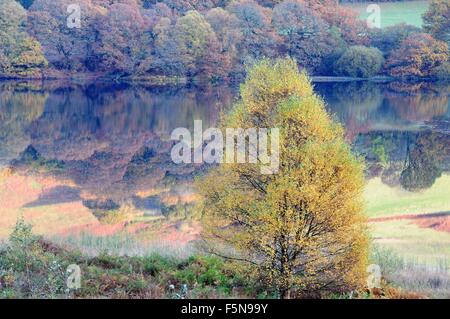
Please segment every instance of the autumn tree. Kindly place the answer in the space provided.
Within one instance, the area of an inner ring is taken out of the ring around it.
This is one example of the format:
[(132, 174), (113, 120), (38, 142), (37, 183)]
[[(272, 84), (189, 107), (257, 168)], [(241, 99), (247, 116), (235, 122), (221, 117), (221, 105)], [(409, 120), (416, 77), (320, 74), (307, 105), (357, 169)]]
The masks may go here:
[(170, 75), (171, 76), (185, 74), (183, 63), (177, 53), (177, 43), (172, 35), (173, 29), (173, 25), (170, 18), (166, 17), (162, 17), (153, 28), (152, 31), (154, 38), (154, 48), (152, 66), (152, 72), (158, 74)]
[(430, 4), (427, 11), (424, 13), (423, 18), (424, 23), (423, 27), (425, 32), (429, 33), (434, 37), (445, 42), (450, 46), (450, 0), (433, 0)]
[[(93, 61), (87, 61), (88, 64), (98, 61), (102, 68), (106, 71), (116, 73), (140, 74), (150, 69), (151, 57), (149, 50), (149, 36), (146, 32), (147, 28), (145, 17), (141, 14), (139, 4), (134, 0), (129, 0), (128, 3), (115, 3), (107, 8), (107, 14), (103, 15), (97, 19), (94, 27), (98, 32), (98, 41), (95, 45), (95, 55), (99, 57)], [(95, 68), (95, 65), (90, 68)]]
[(238, 1), (234, 1), (225, 9), (235, 15), (239, 22), (239, 28), (243, 37), (239, 47), (242, 63), (247, 59), (258, 59), (264, 57), (273, 57), (276, 55), (276, 51), (279, 39), (273, 29), (271, 22), (271, 10), (261, 6), (253, 0), (242, 0)]
[(228, 60), (231, 67), (239, 68), (239, 47), (243, 37), (241, 30), (239, 28), (239, 20), (232, 14), (221, 8), (213, 8), (205, 14), (205, 17), (215, 32), (217, 39), (221, 44), (221, 55)]
[(403, 41), (407, 38), (415, 34), (422, 33), (420, 28), (402, 23), (393, 26), (389, 26), (385, 28), (375, 28), (371, 30), (370, 39), (370, 45), (377, 48), (383, 52), (384, 56), (389, 56), (392, 51), (398, 49)]
[(450, 61), (446, 62), (445, 62), (439, 66), (434, 69), (433, 75), (436, 79), (441, 80), (450, 80)]
[(448, 60), (449, 52), (447, 44), (442, 41), (436, 40), (428, 34), (416, 34), (409, 37), (403, 41), (398, 49), (393, 51), (386, 63), (386, 67), (391, 75), (397, 77), (408, 77), (412, 76), (419, 77), (426, 77), (433, 76), (436, 68), (440, 66)]
[(320, 66), (324, 57), (332, 52), (336, 44), (332, 42), (333, 38), (330, 36), (328, 24), (315, 12), (307, 6), (305, 2), (300, 0), (286, 0), (276, 5), (273, 10), (272, 20), (273, 25), (279, 36), (283, 39), (283, 43), (287, 54), (296, 59), (299, 64), (309, 70), (313, 71)]
[[(367, 257), (367, 240), (365, 219), (362, 211), (363, 165), (351, 152), (349, 145), (344, 141), (343, 128), (326, 112), (323, 100), (315, 94), (308, 76), (304, 73), (299, 73), (296, 62), (290, 59), (280, 59), (275, 61), (263, 60), (248, 70), (247, 78), (240, 91), (241, 98), (222, 122), (222, 128), (279, 128), (279, 150), (280, 162), (278, 174), (261, 175), (261, 164), (222, 164), (211, 172), (200, 182), (199, 186), (203, 199), (203, 209), (205, 226), (204, 237), (211, 251), (224, 257), (237, 260), (249, 266), (257, 277), (282, 298), (309, 296), (329, 292), (340, 292), (361, 287), (364, 283)], [(269, 143), (275, 143), (272, 133)], [(248, 148), (252, 144), (248, 138)]]
[(33, 38), (28, 35), (25, 29), (26, 16), (26, 12), (20, 4), (13, 0), (0, 0), (0, 74), (11, 76), (39, 76), (41, 70), (47, 66), (47, 62), (42, 52), (40, 44)]
[(201, 14), (196, 11), (188, 11), (186, 15), (178, 19), (174, 27), (169, 36), (173, 37), (176, 53), (184, 69), (185, 73), (188, 77), (194, 77), (198, 76), (208, 78), (214, 75), (225, 76), (229, 67), (229, 60), (222, 58), (221, 51), (221, 45), (218, 41), (214, 31), (206, 19)]
[(343, 6), (336, 0), (318, 0), (316, 1), (308, 1), (312, 7), (317, 9), (323, 19), (331, 26), (338, 28), (346, 42), (352, 45), (367, 45), (368, 40), (367, 36), (368, 32), (366, 22), (360, 19), (358, 12), (347, 6)]
[(86, 61), (92, 58), (93, 54), (92, 45), (98, 41), (97, 32), (94, 28), (94, 22), (97, 17), (106, 11), (103, 7), (96, 5), (90, 0), (81, 0), (76, 3), (80, 9), (80, 28), (68, 26), (69, 15), (68, 10), (69, 6), (74, 4), (72, 0), (61, 0), (56, 2), (49, 0), (35, 0), (29, 11), (28, 17), (29, 29), (30, 34), (36, 38), (41, 44), (46, 57), (50, 64), (58, 69), (63, 69), (75, 71), (86, 69)]

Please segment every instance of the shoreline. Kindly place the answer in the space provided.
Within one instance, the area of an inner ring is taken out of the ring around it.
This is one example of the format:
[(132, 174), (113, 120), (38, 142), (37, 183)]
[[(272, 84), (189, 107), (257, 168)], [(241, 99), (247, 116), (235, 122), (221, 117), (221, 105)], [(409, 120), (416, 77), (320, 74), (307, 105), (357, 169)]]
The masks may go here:
[[(0, 83), (5, 82), (19, 82), (23, 81), (30, 82), (58, 82), (76, 84), (112, 83), (120, 84), (141, 85), (145, 85), (158, 87), (171, 86), (186, 86), (190, 85), (207, 86), (217, 86), (225, 84), (232, 85), (236, 81), (221, 81), (216, 83), (212, 83), (201, 81), (191, 80), (185, 77), (148, 76), (142, 77), (119, 77), (89, 74), (83, 74), (76, 76), (53, 76), (31, 77), (7, 76), (0, 75)], [(312, 83), (339, 83), (362, 82), (385, 83), (397, 82), (413, 84), (418, 83), (428, 83), (439, 82), (448, 83), (450, 80), (442, 80), (431, 78), (396, 78), (388, 76), (378, 76), (367, 78), (338, 76), (311, 76)]]

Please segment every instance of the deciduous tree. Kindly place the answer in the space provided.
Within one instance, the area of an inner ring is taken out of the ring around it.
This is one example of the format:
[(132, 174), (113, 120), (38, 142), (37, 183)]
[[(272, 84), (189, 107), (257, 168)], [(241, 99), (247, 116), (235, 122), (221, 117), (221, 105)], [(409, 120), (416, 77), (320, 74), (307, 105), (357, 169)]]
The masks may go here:
[(398, 49), (393, 51), (387, 61), (386, 66), (390, 74), (397, 77), (408, 77), (412, 76), (421, 77), (426, 77), (434, 75), (434, 70), (448, 60), (449, 53), (447, 44), (442, 41), (436, 40), (428, 34), (416, 34), (409, 37), (403, 41)]
[(241, 60), (244, 62), (247, 58), (252, 59), (256, 59), (264, 57), (271, 57), (275, 56), (278, 43), (279, 40), (274, 31), (271, 24), (271, 10), (261, 6), (252, 0), (239, 0), (231, 3), (226, 9), (238, 18), (240, 30), (243, 36), (243, 40), (240, 45), (240, 50)]
[(273, 10), (273, 26), (282, 39), (287, 54), (296, 59), (301, 66), (313, 71), (317, 69), (321, 64), (324, 57), (332, 52), (335, 46), (328, 31), (329, 27), (320, 16), (309, 8), (303, 0), (286, 0), (276, 5)]
[(178, 19), (174, 27), (172, 35), (176, 45), (176, 53), (179, 58), (187, 76), (192, 77), (198, 76), (208, 78), (215, 74), (221, 76), (225, 74), (229, 68), (229, 62), (225, 59), (221, 61), (222, 56), (220, 43), (218, 42), (214, 31), (206, 19), (201, 14), (196, 11), (189, 11), (186, 15)]
[(426, 32), (431, 34), (435, 38), (446, 42), (450, 46), (450, 0), (433, 0), (430, 4), (427, 11), (423, 16), (424, 23), (423, 27)]
[(47, 66), (47, 62), (43, 55), (40, 44), (26, 33), (25, 27), (26, 19), (26, 12), (20, 4), (13, 0), (0, 0), (0, 74), (11, 76), (40, 76), (40, 71)]
[(214, 8), (206, 13), (205, 17), (215, 32), (217, 39), (221, 45), (222, 50), (221, 54), (227, 59), (229, 60), (230, 65), (239, 68), (239, 53), (238, 49), (243, 37), (242, 33), (239, 28), (239, 21), (234, 15), (221, 8)]
[[(355, 157), (344, 140), (342, 127), (333, 121), (326, 111), (323, 100), (316, 95), (306, 74), (298, 72), (296, 61), (288, 59), (274, 61), (264, 60), (250, 69), (246, 80), (241, 89), (241, 99), (224, 120), (223, 127), (242, 128), (264, 128), (278, 127), (280, 131), (280, 165), (278, 175), (261, 175), (259, 164), (223, 164), (209, 173), (199, 184), (203, 199), (205, 229), (204, 236), (214, 252), (228, 258), (233, 258), (249, 265), (268, 288), (276, 291), (280, 297), (308, 296), (332, 291), (339, 292), (357, 288), (364, 284), (367, 256), (367, 240), (365, 220), (362, 210), (363, 166)], [(222, 251), (216, 247), (225, 247)]]
[(147, 71), (150, 67), (151, 60), (150, 47), (149, 45), (150, 41), (146, 22), (140, 11), (140, 7), (136, 1), (132, 0), (126, 4), (118, 3), (113, 4), (107, 8), (107, 13), (96, 20), (95, 28), (98, 32), (99, 41), (96, 45), (95, 54), (99, 56), (98, 60), (103, 70), (114, 73), (119, 73), (138, 74)]
[(403, 24), (404, 23), (379, 29), (373, 29), (370, 35), (370, 45), (377, 48), (382, 51), (385, 57), (389, 56), (392, 51), (399, 48), (402, 42), (407, 38), (416, 34), (421, 33), (421, 29), (411, 25)]
[(94, 27), (95, 19), (100, 15), (106, 13), (106, 9), (102, 7), (94, 5), (91, 0), (81, 0), (76, 3), (80, 8), (80, 28), (74, 27), (70, 27), (68, 24), (69, 15), (68, 10), (69, 6), (74, 4), (72, 0), (61, 0), (56, 2), (49, 0), (36, 0), (30, 8), (28, 16), (29, 28), (30, 34), (36, 38), (40, 43), (47, 59), (51, 65), (59, 69), (73, 70), (85, 70), (87, 60), (92, 58), (93, 54), (92, 48), (95, 43), (99, 41), (97, 32)]

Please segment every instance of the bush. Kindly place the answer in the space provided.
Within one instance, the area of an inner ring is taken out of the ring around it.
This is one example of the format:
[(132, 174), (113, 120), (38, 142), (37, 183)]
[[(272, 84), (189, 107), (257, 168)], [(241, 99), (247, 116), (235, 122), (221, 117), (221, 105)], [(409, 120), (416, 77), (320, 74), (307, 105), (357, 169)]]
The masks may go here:
[(15, 228), (10, 237), (9, 242), (4, 250), (0, 251), (0, 297), (43, 298), (53, 298), (62, 296), (65, 292), (65, 268), (61, 260), (57, 258), (54, 254), (44, 249), (43, 243), (40, 238), (32, 234), (31, 226), (25, 223), (23, 219), (19, 219), (16, 224)]
[[(155, 253), (143, 256), (121, 256), (104, 252), (92, 257), (88, 257), (78, 252), (61, 248), (52, 244), (38, 236), (33, 235), (31, 226), (19, 219), (14, 230), (6, 244), (0, 247), (0, 298), (155, 298), (203, 298), (237, 296), (244, 295), (238, 291), (244, 291), (246, 296), (254, 296), (259, 290), (255, 289), (253, 282), (246, 277), (239, 275), (234, 264), (213, 256), (193, 256), (186, 259), (164, 256)], [(68, 289), (66, 285), (66, 271), (71, 264), (77, 264), (81, 269), (81, 289), (74, 290)]]
[(379, 73), (384, 63), (383, 53), (378, 48), (359, 46), (352, 46), (346, 50), (342, 56), (336, 61), (334, 68), (336, 74), (339, 75), (355, 77), (363, 77), (365, 78), (374, 76)]

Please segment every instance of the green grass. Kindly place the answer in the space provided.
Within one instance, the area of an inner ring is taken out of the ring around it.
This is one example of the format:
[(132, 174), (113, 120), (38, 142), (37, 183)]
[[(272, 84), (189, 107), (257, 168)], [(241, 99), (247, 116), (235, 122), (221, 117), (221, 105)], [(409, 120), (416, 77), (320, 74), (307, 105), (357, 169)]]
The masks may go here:
[[(382, 28), (400, 23), (404, 23), (416, 26), (421, 27), (423, 22), (422, 18), (422, 14), (427, 10), (429, 3), (428, 1), (406, 1), (402, 2), (391, 2), (379, 3), (381, 10), (381, 26)], [(358, 3), (354, 4), (347, 4), (359, 13), (362, 20), (366, 20), (369, 15), (366, 11), (367, 7), (370, 3)]]
[(392, 187), (383, 183), (379, 178), (371, 179), (367, 184), (365, 189), (364, 196), (366, 203), (366, 212), (369, 217), (378, 217), (411, 214), (420, 214), (450, 211), (450, 175), (444, 175), (436, 180), (435, 184), (430, 188), (424, 191), (418, 192), (409, 192), (404, 190), (399, 187)]
[[(392, 252), (390, 257), (374, 263), (382, 263), (388, 278), (399, 286), (405, 289), (439, 297), (450, 297), (450, 280), (443, 280), (448, 277), (447, 269), (450, 264), (450, 233), (439, 231), (429, 228), (422, 228), (415, 224), (413, 220), (405, 219), (401, 220), (392, 220), (370, 223), (370, 231), (374, 243), (382, 249)], [(420, 192), (408, 192), (398, 187), (392, 187), (383, 183), (378, 177), (367, 182), (364, 195), (366, 202), (366, 212), (369, 217), (377, 217), (398, 216), (408, 214), (424, 214), (450, 211), (450, 175), (442, 175), (430, 189)]]

